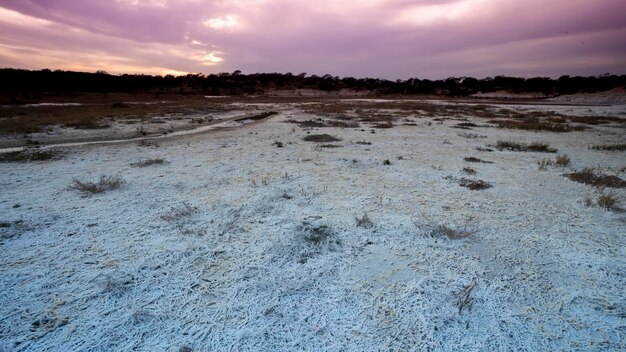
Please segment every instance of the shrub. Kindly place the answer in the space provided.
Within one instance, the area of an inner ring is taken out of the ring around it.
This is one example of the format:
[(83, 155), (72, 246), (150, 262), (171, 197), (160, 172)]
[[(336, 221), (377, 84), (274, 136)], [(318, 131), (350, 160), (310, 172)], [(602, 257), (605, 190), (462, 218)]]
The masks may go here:
[(178, 208), (172, 208), (169, 213), (161, 215), (161, 219), (168, 222), (174, 222), (192, 215), (197, 211), (197, 208), (192, 206), (188, 202), (183, 202), (182, 207)]
[(597, 204), (598, 206), (608, 210), (616, 208), (618, 201), (616, 197), (610, 194), (603, 194), (597, 197)]
[(311, 142), (316, 142), (325, 143), (332, 142), (341, 141), (341, 139), (327, 134), (315, 134), (313, 135), (308, 135), (303, 138), (304, 141)]
[(462, 222), (450, 224), (443, 224), (435, 222), (426, 217), (426, 222), (413, 221), (416, 226), (426, 228), (432, 237), (444, 237), (453, 240), (468, 238), (477, 232), (478, 223), (476, 218), (468, 215)]
[(164, 159), (157, 158), (155, 159), (149, 159), (142, 161), (129, 164), (133, 167), (144, 167), (156, 165), (162, 165), (166, 163)]
[(534, 142), (530, 144), (526, 144), (515, 142), (498, 140), (496, 146), (498, 150), (524, 151), (555, 153), (558, 150), (550, 148), (548, 144), (542, 143)]
[(549, 158), (545, 158), (538, 162), (539, 168), (539, 170), (545, 170), (547, 167), (552, 165), (553, 163), (551, 159)]
[(594, 150), (615, 151), (625, 151), (626, 149), (626, 143), (622, 143), (624, 144), (612, 144), (598, 145), (594, 145), (590, 146), (590, 149)]
[(620, 178), (616, 176), (599, 174), (595, 174), (593, 168), (585, 168), (581, 171), (579, 171), (572, 173), (562, 175), (573, 181), (598, 187), (622, 188), (626, 188), (626, 182)]
[(355, 217), (356, 222), (358, 227), (368, 228), (368, 229), (373, 227), (374, 225), (366, 212), (361, 218), (357, 217)]
[(481, 190), (491, 188), (492, 186), (491, 184), (485, 181), (481, 180), (473, 180), (462, 178), (459, 181), (459, 185), (463, 187), (465, 187), (471, 190)]
[(72, 189), (91, 194), (103, 193), (110, 190), (114, 190), (119, 188), (126, 182), (119, 176), (111, 176), (101, 175), (97, 181), (93, 182), (91, 181), (83, 182), (75, 178), (69, 188)]
[(26, 149), (22, 151), (12, 152), (0, 154), (0, 162), (20, 162), (41, 161), (45, 161), (57, 159), (59, 158), (60, 154), (57, 150), (44, 150), (30, 149)]
[(389, 159), (387, 159), (383, 161), (383, 165), (390, 165), (392, 164)]
[(306, 242), (311, 243), (316, 245), (324, 242), (334, 235), (330, 228), (326, 225), (314, 225), (308, 222), (303, 222), (301, 227), (302, 233), (303, 231), (302, 237)]
[(490, 161), (488, 161), (482, 160), (478, 158), (472, 157), (466, 157), (465, 156), (464, 161), (468, 162), (481, 163), (486, 163), (490, 164), (494, 162)]
[(477, 173), (475, 169), (466, 167), (462, 169), (462, 173), (463, 172), (469, 175), (473, 175)]
[(569, 165), (571, 161), (569, 157), (565, 154), (561, 155), (558, 155), (555, 159), (554, 163), (559, 166), (564, 167)]

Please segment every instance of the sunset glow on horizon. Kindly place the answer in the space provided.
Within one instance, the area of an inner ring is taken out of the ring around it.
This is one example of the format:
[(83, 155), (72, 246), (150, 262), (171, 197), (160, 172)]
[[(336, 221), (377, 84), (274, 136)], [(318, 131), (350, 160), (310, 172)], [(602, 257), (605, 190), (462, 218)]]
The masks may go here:
[(375, 0), (356, 1), (324, 0), (317, 1), (249, 0), (220, 1), (184, 0), (0, 0), (0, 67), (89, 71), (103, 70), (113, 73), (175, 74), (233, 72), (284, 72), (396, 79), (413, 77), (438, 79), (453, 76), (483, 77), (501, 75), (528, 77), (535, 76), (626, 74), (626, 2), (619, 0)]

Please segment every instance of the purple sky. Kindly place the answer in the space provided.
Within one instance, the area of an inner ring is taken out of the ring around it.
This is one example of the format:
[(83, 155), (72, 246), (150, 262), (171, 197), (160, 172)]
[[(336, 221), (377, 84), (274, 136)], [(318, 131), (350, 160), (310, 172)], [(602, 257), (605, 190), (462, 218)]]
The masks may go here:
[(105, 70), (111, 73), (138, 73), (157, 74), (199, 72), (204, 74), (238, 70), (245, 72), (284, 72), (363, 77), (400, 78), (446, 78), (452, 76), (487, 77), (501, 74), (519, 76), (597, 75), (605, 73), (626, 74), (626, 0), (253, 0), (0, 0), (0, 67), (43, 68), (92, 71)]

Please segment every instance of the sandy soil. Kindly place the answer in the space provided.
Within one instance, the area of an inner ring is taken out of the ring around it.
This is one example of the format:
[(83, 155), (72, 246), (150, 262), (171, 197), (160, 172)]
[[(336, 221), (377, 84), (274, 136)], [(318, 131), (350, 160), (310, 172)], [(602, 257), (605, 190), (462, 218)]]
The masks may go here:
[[(248, 108), (280, 111), (266, 120), (140, 144), (135, 141), (105, 145), (85, 145), (61, 148), (62, 158), (45, 162), (0, 163), (0, 250), (0, 351), (209, 351), (427, 351), (620, 351), (626, 349), (626, 212), (584, 205), (604, 192), (626, 204), (626, 189), (599, 189), (571, 181), (562, 174), (587, 167), (624, 178), (625, 152), (591, 150), (589, 145), (625, 143), (624, 124), (604, 124), (569, 133), (537, 132), (478, 127), (468, 130), (451, 128), (463, 119), (483, 126), (486, 119), (473, 116), (439, 116), (420, 112), (398, 114), (393, 128), (375, 128), (367, 121), (354, 128), (306, 128), (288, 122), (330, 117), (310, 112), (309, 104), (265, 104), (252, 106), (233, 105), (233, 117)], [(538, 161), (556, 154), (476, 150), (500, 141), (545, 142), (571, 158), (572, 165), (538, 170)], [(126, 181), (122, 188), (91, 196), (69, 188), (74, 180), (95, 180), (101, 175), (116, 175)], [(491, 188), (472, 191), (457, 184), (460, 178), (489, 181)], [(467, 223), (468, 238), (450, 239), (440, 232), (442, 225), (462, 231)], [(326, 133), (342, 139), (332, 143), (305, 142), (303, 137)], [(130, 164), (152, 159), (164, 159), (164, 164), (136, 168)], [(608, 106), (603, 113), (623, 117), (620, 107)], [(493, 163), (468, 163), (464, 157), (475, 157)], [(356, 222), (366, 214), (372, 225)], [(476, 175), (465, 175), (463, 168), (474, 168)]]

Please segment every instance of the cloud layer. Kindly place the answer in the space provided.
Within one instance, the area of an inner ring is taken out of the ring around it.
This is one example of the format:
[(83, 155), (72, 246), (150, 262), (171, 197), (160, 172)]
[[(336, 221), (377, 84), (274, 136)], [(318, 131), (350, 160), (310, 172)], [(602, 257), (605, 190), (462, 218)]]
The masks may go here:
[(607, 73), (626, 74), (626, 3), (622, 0), (338, 0), (84, 0), (6, 0), (0, 7), (0, 67), (43, 68), (158, 74), (195, 72), (209, 73), (239, 70), (246, 72), (286, 72), (365, 77), (404, 78), (445, 78), (451, 76), (492, 76), (500, 74), (523, 76), (593, 75)]

